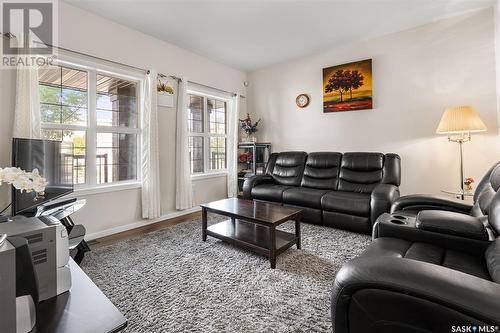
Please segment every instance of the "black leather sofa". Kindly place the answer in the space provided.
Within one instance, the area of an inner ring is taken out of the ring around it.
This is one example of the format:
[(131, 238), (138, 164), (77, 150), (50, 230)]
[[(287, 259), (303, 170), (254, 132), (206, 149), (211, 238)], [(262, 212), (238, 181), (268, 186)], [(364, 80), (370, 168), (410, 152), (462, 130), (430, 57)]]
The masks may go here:
[[(490, 169), (478, 186), (472, 207), (458, 202), (427, 196), (416, 196), (402, 197), (393, 204), (393, 216), (400, 216), (410, 221), (414, 221), (414, 225), (392, 226), (377, 220), (378, 232), (374, 233), (375, 240), (362, 255), (343, 266), (336, 277), (332, 299), (332, 309), (333, 330), (338, 333), (349, 332), (464, 332), (468, 329), (472, 332), (496, 332), (495, 326), (500, 325), (500, 236), (500, 164)], [(383, 214), (379, 220), (384, 220), (388, 214)]]
[(354, 231), (362, 233), (371, 233), (373, 224), (379, 215), (390, 210), (391, 205), (399, 196), (399, 188), (401, 175), (400, 158), (397, 154), (389, 154), (362, 152), (345, 153), (331, 152), (316, 152), (308, 154), (304, 152), (283, 152), (271, 154), (265, 173), (246, 179), (243, 186), (243, 198), (252, 199), (271, 202), (303, 208), (302, 220), (306, 222), (325, 225)]

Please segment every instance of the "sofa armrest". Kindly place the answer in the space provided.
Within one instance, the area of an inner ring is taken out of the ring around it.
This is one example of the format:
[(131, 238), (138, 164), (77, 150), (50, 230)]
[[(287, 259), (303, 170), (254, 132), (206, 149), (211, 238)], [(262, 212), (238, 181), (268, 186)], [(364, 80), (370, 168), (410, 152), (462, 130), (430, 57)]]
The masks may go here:
[[(362, 332), (363, 329), (348, 329), (356, 319), (356, 327), (371, 327), (384, 322), (401, 328), (415, 325), (419, 328), (411, 331), (429, 331), (429, 325), (439, 325), (445, 331), (450, 331), (452, 325), (466, 324), (462, 320), (473, 320), (469, 324), (477, 324), (500, 325), (500, 299), (496, 296), (500, 294), (500, 285), (496, 283), (444, 267), (424, 262), (394, 257), (359, 257), (345, 264), (336, 276), (332, 298), (332, 317), (335, 332)], [(360, 308), (364, 311), (355, 313), (354, 307)], [(363, 297), (363, 293), (372, 297)]]
[(411, 242), (424, 243), (433, 245), (450, 250), (458, 251), (468, 253), (475, 256), (483, 256), (486, 249), (491, 243), (491, 239), (478, 239), (456, 234), (449, 232), (438, 232), (434, 229), (433, 231), (417, 228), (416, 223), (416, 218), (409, 217), (405, 220), (406, 224), (392, 223), (392, 214), (383, 214), (377, 221), (373, 227), (373, 231), (372, 235), (373, 239), (384, 238), (395, 238)]
[(265, 184), (274, 184), (274, 181), (271, 175), (256, 175), (245, 179), (243, 186), (243, 198), (246, 199), (251, 200), (252, 198), (251, 192), (254, 187), (258, 185)]
[(416, 195), (411, 195), (403, 196), (396, 200), (393, 204), (391, 208), (391, 213), (398, 211), (412, 210), (417, 212), (423, 210), (441, 210), (457, 212), (462, 213), (469, 214), (473, 206), (458, 200), (452, 200), (438, 196), (430, 195), (424, 195), (418, 194)]
[(400, 197), (399, 187), (389, 184), (379, 184), (374, 189), (371, 194), (370, 208), (370, 212), (371, 224), (375, 223), (376, 220), (381, 214), (390, 212), (391, 207), (394, 201)]
[(418, 213), (416, 220), (416, 228), (422, 230), (433, 232), (446, 234), (474, 239), (487, 241), (489, 237), (486, 229), (483, 224), (478, 218), (468, 215), (454, 212), (435, 210), (426, 210)]

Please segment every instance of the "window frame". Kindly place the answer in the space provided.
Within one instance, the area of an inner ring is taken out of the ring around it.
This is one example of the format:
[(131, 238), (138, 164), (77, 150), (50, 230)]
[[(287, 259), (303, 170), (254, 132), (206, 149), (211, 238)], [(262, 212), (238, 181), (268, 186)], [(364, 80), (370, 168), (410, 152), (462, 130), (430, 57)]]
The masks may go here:
[[(79, 193), (91, 194), (105, 192), (108, 190), (121, 190), (131, 188), (139, 188), (142, 184), (142, 177), (141, 160), (142, 152), (141, 148), (142, 136), (142, 119), (143, 109), (142, 103), (143, 95), (144, 77), (135, 72), (121, 68), (79, 58), (68, 55), (63, 55), (59, 54), (53, 65), (87, 72), (87, 122), (86, 126), (80, 125), (41, 123), (41, 129), (57, 130), (86, 131), (85, 140), (86, 147), (85, 168), (85, 184), (74, 184), (74, 192)], [(97, 75), (104, 75), (137, 83), (137, 127), (101, 126), (97, 125), (97, 79)], [(136, 145), (136, 179), (111, 182), (101, 184), (97, 184), (97, 133), (106, 133), (135, 134), (137, 138)]]
[[(195, 89), (187, 88), (187, 94), (199, 96), (203, 98), (203, 133), (188, 131), (188, 137), (196, 136), (203, 137), (203, 172), (193, 173), (190, 172), (193, 179), (204, 178), (208, 178), (227, 175), (228, 173), (227, 162), (229, 138), (228, 127), (228, 122), (229, 114), (232, 110), (232, 100), (227, 97), (208, 93)], [(226, 103), (225, 130), (225, 134), (210, 133), (210, 122), (207, 103), (208, 99), (215, 99)], [(209, 156), (210, 150), (210, 137), (224, 137), (226, 141), (225, 148), (225, 161), (226, 167), (222, 169), (210, 169), (210, 160)], [(188, 112), (188, 106), (187, 104), (185, 112)]]

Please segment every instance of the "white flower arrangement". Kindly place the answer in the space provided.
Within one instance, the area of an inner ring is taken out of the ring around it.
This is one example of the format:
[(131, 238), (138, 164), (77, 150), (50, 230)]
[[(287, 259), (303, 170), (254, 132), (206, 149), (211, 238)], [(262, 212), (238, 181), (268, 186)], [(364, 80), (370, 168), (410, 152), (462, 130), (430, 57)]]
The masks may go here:
[(40, 175), (38, 169), (34, 168), (32, 172), (27, 172), (19, 168), (11, 167), (5, 168), (0, 168), (0, 187), (3, 182), (10, 184), (22, 192), (30, 193), (35, 192), (37, 197), (45, 195), (44, 194), (45, 189), (48, 184), (45, 178)]

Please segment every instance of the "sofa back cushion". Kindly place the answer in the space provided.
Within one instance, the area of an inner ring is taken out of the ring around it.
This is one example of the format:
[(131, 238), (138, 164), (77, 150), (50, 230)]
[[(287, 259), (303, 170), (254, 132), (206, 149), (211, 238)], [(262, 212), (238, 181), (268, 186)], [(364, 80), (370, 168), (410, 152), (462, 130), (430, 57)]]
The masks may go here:
[(272, 172), (278, 156), (279, 156), (279, 153), (271, 153), (267, 162), (265, 173), (265, 174), (270, 175), (272, 175)]
[(338, 179), (340, 166), (342, 157), (342, 153), (330, 152), (314, 152), (308, 154), (302, 179), (301, 186), (310, 188), (323, 189), (336, 190), (338, 185)]
[(401, 182), (401, 160), (399, 155), (393, 153), (389, 153), (384, 155), (383, 177), (381, 183), (386, 184), (391, 184), (396, 186), (400, 186)]
[(270, 158), (266, 172), (271, 175), (277, 184), (289, 186), (300, 186), (301, 180), (303, 175), (307, 154), (304, 152), (297, 152), (292, 151), (288, 152), (273, 154)]
[(495, 163), (497, 164), (493, 165), (477, 185), (476, 190), (473, 197), (474, 203), (471, 214), (476, 217), (483, 217), (489, 214), (489, 210), (491, 202), (497, 191), (500, 185), (500, 163)]
[(339, 180), (338, 190), (345, 191), (363, 193), (371, 193), (376, 186), (381, 183), (391, 184), (399, 186), (400, 182), (400, 159), (398, 155), (394, 154), (370, 153), (356, 152), (354, 153), (345, 153), (342, 158)]

